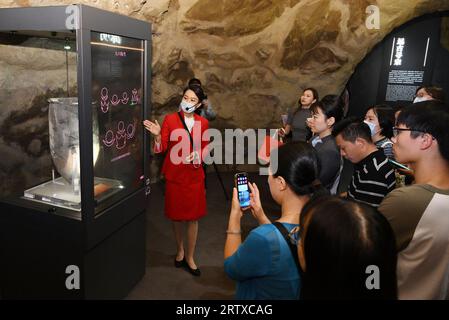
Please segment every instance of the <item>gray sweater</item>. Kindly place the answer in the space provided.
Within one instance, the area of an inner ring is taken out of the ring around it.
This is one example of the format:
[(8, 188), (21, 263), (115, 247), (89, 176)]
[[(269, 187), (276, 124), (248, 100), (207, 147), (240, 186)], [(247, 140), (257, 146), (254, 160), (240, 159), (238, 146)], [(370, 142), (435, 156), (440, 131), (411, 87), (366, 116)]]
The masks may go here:
[(320, 180), (322, 184), (326, 189), (331, 190), (334, 183), (339, 177), (340, 174), (341, 158), (340, 152), (338, 147), (333, 136), (330, 135), (323, 138), (321, 143), (316, 143), (315, 148), (318, 154), (318, 157), (321, 163), (321, 167)]

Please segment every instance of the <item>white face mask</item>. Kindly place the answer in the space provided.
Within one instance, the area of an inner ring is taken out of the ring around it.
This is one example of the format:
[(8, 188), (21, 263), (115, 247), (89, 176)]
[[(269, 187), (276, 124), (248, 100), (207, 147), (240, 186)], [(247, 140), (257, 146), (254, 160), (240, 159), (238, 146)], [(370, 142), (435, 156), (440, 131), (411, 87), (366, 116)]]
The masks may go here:
[(376, 125), (368, 121), (364, 121), (364, 123), (365, 123), (369, 126), (371, 134), (371, 136), (373, 136), (377, 133), (375, 129)]
[(184, 100), (182, 100), (180, 104), (180, 106), (184, 113), (191, 113), (195, 111), (195, 104), (192, 104)]
[(430, 100), (429, 99), (425, 97), (416, 97), (413, 102), (413, 103), (417, 103), (422, 102)]

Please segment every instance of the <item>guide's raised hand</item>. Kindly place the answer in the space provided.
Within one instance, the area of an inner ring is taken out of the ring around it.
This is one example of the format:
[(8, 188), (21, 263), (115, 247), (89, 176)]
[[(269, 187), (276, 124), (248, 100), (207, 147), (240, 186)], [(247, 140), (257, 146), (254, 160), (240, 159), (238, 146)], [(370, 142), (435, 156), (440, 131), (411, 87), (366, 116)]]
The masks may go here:
[(312, 117), (308, 117), (310, 118), (307, 118), (305, 122), (307, 127), (312, 128), (314, 118)]
[(286, 134), (284, 133), (286, 133), (284, 128), (279, 128), (278, 130), (278, 134), (281, 138), (285, 137)]
[(144, 120), (143, 123), (144, 126), (146, 130), (148, 130), (151, 134), (155, 136), (159, 136), (161, 132), (161, 127), (156, 119), (155, 122), (152, 122), (148, 120)]

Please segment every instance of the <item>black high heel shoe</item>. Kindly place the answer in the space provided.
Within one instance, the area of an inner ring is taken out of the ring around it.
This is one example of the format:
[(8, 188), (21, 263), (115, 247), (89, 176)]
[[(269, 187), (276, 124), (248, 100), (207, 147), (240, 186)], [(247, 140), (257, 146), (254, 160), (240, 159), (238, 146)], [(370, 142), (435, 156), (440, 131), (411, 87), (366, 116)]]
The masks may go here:
[(174, 265), (176, 268), (180, 268), (184, 266), (186, 263), (185, 258), (184, 258), (180, 261), (176, 260), (176, 256), (174, 260)]
[(200, 276), (201, 274), (201, 272), (199, 268), (195, 269), (192, 269), (185, 260), (184, 262), (185, 262), (184, 266), (185, 270), (192, 274), (194, 276)]

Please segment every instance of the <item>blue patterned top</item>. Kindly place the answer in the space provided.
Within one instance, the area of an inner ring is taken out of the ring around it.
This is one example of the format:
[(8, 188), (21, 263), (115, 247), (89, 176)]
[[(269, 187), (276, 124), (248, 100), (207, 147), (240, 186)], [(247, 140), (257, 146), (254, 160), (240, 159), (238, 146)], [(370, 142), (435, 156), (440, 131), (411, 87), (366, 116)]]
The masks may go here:
[[(224, 263), (225, 271), (229, 277), (238, 282), (237, 283), (236, 299), (259, 300), (270, 300), (279, 299), (286, 300), (299, 299), (300, 285), (301, 281), (296, 264), (286, 241), (276, 227), (272, 224), (264, 224), (252, 230), (248, 236), (235, 253), (226, 259)], [(289, 232), (298, 225), (294, 224), (283, 223)]]

